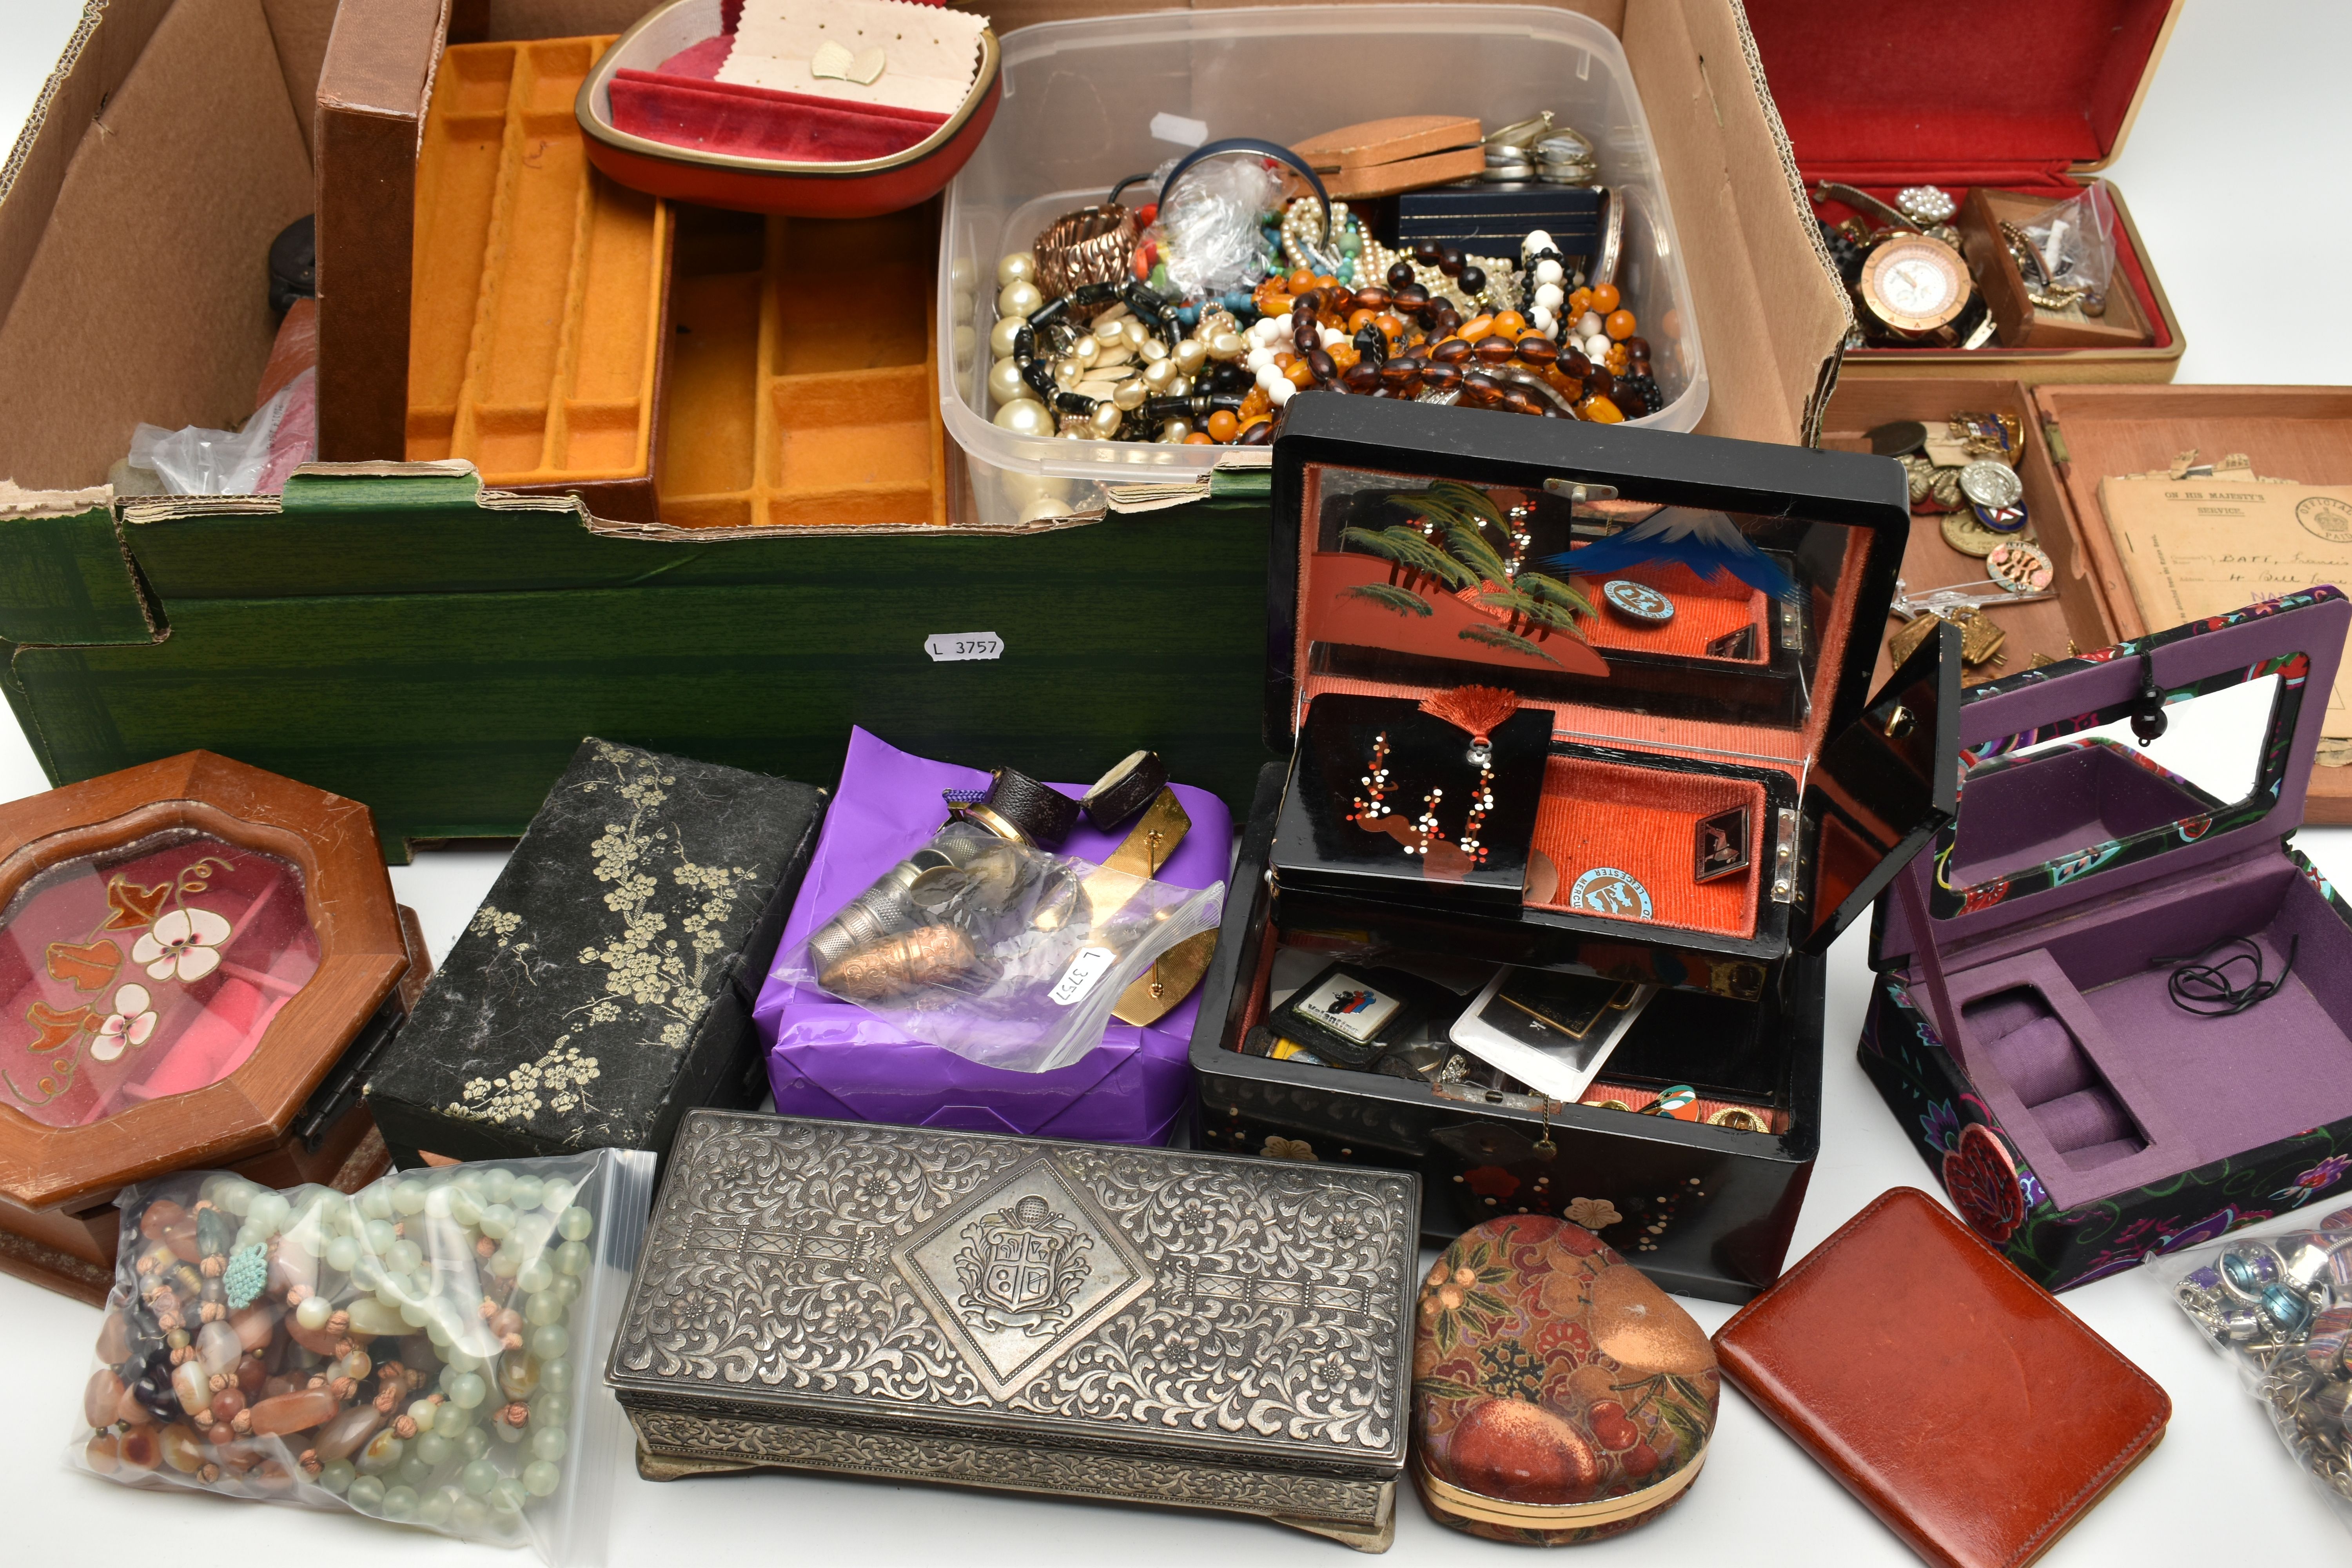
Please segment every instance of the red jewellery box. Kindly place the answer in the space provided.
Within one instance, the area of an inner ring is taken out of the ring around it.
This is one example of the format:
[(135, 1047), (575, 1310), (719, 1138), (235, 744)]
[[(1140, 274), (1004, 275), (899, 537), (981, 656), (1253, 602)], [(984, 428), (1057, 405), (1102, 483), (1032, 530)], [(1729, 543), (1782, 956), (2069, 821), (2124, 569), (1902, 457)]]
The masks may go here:
[[(1822, 5), (1816, 0), (1748, 0), (1746, 10), (1764, 70), (1807, 190), (1825, 181), (1847, 184), (1886, 204), (1908, 186), (1934, 186), (1947, 195), (1967, 266), (2001, 331), (1990, 347), (1869, 346), (1851, 349), (1843, 363), (1848, 375), (1945, 375), (2041, 382), (2170, 381), (2183, 349), (2182, 332), (2118, 189), (2097, 175), (2120, 153), (2182, 0), (2082, 0), (2057, 7), (2027, 0), (1898, 0), (1869, 6)], [(2102, 316), (2037, 314), (1996, 224), (2031, 216), (2096, 184), (2112, 199), (2116, 276)], [(1815, 206), (1832, 224), (1854, 215), (1854, 206), (1831, 200)]]
[(979, 32), (980, 58), (971, 88), (957, 109), (945, 116), (718, 81), (715, 76), (730, 50), (741, 0), (675, 0), (645, 15), (605, 52), (580, 88), (575, 109), (593, 165), (625, 186), (670, 199), (732, 209), (804, 217), (864, 219), (917, 205), (940, 192), (973, 153), (992, 120), (1000, 96), (999, 51), (992, 31)]
[(1956, 819), (1882, 900), (1872, 946), (1879, 979), (1862, 1040), (1861, 1063), (1971, 1225), (2037, 1283), (2062, 1289), (2305, 1204), (2352, 1174), (2352, 910), (2285, 838), (2300, 822), (2323, 717), (2352, 614), (2342, 594), (2322, 586), (1969, 689), (1958, 710), (1963, 781)]

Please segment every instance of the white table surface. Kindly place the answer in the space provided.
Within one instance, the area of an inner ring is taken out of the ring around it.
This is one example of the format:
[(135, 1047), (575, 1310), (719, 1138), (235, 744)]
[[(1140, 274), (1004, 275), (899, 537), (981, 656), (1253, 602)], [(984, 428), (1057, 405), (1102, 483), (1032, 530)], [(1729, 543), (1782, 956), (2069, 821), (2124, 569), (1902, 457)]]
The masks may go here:
[[(2352, 324), (2335, 283), (2352, 247), (2352, 206), (2342, 199), (2347, 141), (2340, 73), (2352, 54), (2352, 8), (2329, 0), (2245, 5), (2190, 0), (2114, 175), (2155, 256), (2188, 337), (2181, 383), (2352, 382)], [(915, 1563), (953, 1559), (1012, 1564), (1203, 1564), (1234, 1552), (1254, 1564), (1346, 1563), (1340, 1546), (1260, 1523), (1206, 1514), (1060, 1503), (947, 1489), (767, 1475), (652, 1485), (623, 1467), (612, 1476), (612, 1563), (748, 1562)], [(9, 1389), (0, 1446), (0, 1563), (42, 1564), (120, 1553), (186, 1564), (328, 1563), (347, 1551), (373, 1563), (513, 1563), (518, 1556), (357, 1519), (180, 1495), (134, 1494), (60, 1468), (100, 1317), (91, 1308), (0, 1277), (0, 1384)], [(2286, 1458), (2253, 1404), (2137, 1270), (2068, 1293), (2063, 1302), (2165, 1387), (2175, 1405), (2169, 1435), (2149, 1459), (2048, 1554), (2051, 1568), (2095, 1563), (2343, 1560), (2352, 1544), (2305, 1478)], [(1912, 1563), (1908, 1550), (1740, 1397), (1728, 1389), (1704, 1483), (1659, 1523), (1580, 1552), (1580, 1561), (1724, 1562), (1746, 1565)], [(1822, 1151), (1794, 1237), (1794, 1259), (1891, 1185), (1935, 1183), (1853, 1058), (1866, 994), (1864, 941), (1855, 932), (1832, 954)], [(12, 135), (79, 12), (78, 0), (0, 0), (0, 145)], [(400, 898), (418, 910), (437, 958), (462, 928), (502, 861), (498, 853), (451, 851), (392, 872)], [(1396, 1560), (1498, 1563), (1510, 1550), (1437, 1528), (1409, 1497), (1399, 1503)], [(0, 735), (0, 799), (39, 792), (46, 783), (13, 722)], [(2352, 883), (2352, 830), (2305, 830), (2297, 840), (2338, 882)], [(1956, 1442), (2000, 1444), (2004, 1435), (1960, 1419)], [(1690, 1300), (1690, 1311), (1711, 1331), (1730, 1309)]]

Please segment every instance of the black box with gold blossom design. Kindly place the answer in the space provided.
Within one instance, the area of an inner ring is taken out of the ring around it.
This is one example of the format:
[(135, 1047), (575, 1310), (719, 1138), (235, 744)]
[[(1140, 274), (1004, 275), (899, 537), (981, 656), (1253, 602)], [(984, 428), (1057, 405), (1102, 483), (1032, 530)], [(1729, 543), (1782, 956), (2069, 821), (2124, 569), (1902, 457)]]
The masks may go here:
[(825, 805), (824, 792), (806, 784), (589, 738), (583, 742), (397, 1038), (370, 1073), (366, 1099), (399, 1164), (551, 1154), (604, 1146), (666, 1152), (681, 1117), (698, 1105), (754, 1106), (766, 1088), (749, 1011), (805, 869)]

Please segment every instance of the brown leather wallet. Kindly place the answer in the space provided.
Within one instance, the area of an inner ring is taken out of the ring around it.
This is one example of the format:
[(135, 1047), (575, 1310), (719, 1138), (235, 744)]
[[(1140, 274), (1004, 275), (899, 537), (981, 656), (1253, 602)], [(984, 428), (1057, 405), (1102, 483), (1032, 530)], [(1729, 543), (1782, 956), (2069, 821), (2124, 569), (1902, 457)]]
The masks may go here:
[(2165, 1392), (1923, 1191), (1901, 1186), (1881, 1195), (1723, 1326), (1714, 1340), (1724, 1374), (1927, 1561), (1951, 1568), (2019, 1568), (2040, 1554), (2156, 1446), (2171, 1411)]

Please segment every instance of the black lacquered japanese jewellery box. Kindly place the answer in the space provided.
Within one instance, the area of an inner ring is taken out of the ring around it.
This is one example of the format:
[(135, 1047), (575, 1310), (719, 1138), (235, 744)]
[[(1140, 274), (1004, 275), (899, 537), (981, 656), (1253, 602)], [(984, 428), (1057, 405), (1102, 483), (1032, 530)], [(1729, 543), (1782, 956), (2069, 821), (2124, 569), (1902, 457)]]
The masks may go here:
[(1874, 698), (1865, 689), (1909, 521), (1901, 470), (1883, 458), (1366, 399), (1304, 398), (1276, 444), (1266, 732), (1293, 760), (1261, 779), (1193, 1043), (1206, 1148), (1419, 1170), (1429, 1184), (1423, 1232), (1438, 1238), (1499, 1213), (1554, 1213), (1597, 1231), (1672, 1290), (1738, 1301), (1777, 1278), (1819, 1142), (1824, 951), (1953, 809), (1958, 648), (1927, 642)]
[(1376, 1552), (1388, 1546), (1406, 1441), (1418, 1181), (1402, 1173), (699, 1110), (688, 1115), (673, 1149), (607, 1370), (635, 1428), (640, 1472), (656, 1480), (766, 1466), (1224, 1510), (1265, 1517)]

